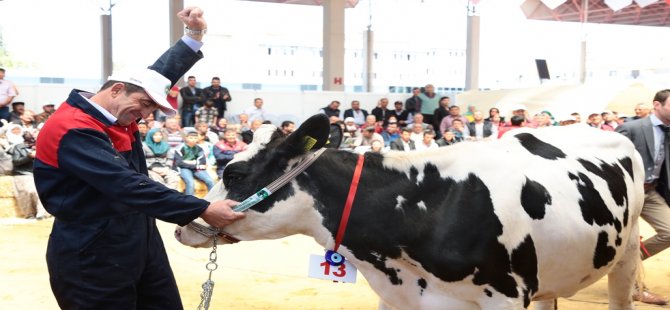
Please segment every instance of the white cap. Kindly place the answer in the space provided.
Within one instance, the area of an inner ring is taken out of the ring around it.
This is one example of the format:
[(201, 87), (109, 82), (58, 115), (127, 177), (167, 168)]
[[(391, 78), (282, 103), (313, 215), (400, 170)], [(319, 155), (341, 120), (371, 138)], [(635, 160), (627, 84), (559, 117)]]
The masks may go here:
[(172, 116), (176, 114), (176, 110), (169, 103), (166, 98), (165, 89), (171, 85), (171, 81), (156, 71), (146, 68), (141, 70), (126, 72), (115, 73), (107, 79), (116, 81), (129, 83), (143, 88), (146, 92), (159, 106), (160, 110), (164, 112), (168, 116)]

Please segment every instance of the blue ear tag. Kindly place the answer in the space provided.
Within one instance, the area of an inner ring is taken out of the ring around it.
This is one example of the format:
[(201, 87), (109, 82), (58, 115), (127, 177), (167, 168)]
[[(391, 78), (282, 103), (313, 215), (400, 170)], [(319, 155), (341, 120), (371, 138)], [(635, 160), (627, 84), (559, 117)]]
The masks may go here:
[(345, 261), (344, 257), (338, 253), (331, 250), (327, 250), (325, 256), (325, 260), (332, 266), (338, 266), (342, 265)]

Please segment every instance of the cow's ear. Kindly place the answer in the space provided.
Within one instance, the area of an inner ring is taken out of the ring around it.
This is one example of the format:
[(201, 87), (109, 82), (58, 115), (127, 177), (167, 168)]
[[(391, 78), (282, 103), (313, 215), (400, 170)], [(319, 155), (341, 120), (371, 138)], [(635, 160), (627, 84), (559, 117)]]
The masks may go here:
[(312, 116), (302, 123), (299, 128), (289, 135), (284, 143), (284, 145), (290, 148), (293, 153), (302, 154), (306, 152), (319, 149), (328, 143), (331, 128), (330, 126), (328, 117), (324, 114), (317, 114)]

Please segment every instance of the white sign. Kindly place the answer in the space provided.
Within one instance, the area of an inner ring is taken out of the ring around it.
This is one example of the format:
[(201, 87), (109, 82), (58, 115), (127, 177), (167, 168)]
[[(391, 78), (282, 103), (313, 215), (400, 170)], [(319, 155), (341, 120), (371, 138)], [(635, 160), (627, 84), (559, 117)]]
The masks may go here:
[(311, 254), (310, 258), (308, 276), (311, 278), (330, 280), (341, 282), (354, 283), (356, 282), (357, 270), (354, 266), (347, 261), (338, 266), (333, 266), (328, 263), (323, 255), (319, 255)]

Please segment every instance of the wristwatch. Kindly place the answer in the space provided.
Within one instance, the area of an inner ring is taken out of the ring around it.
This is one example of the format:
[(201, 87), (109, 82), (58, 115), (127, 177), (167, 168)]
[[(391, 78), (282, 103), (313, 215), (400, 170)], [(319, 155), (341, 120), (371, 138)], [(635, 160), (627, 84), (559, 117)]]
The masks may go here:
[(206, 28), (201, 30), (194, 30), (187, 27), (184, 28), (184, 33), (187, 35), (202, 35), (206, 34), (207, 30)]

